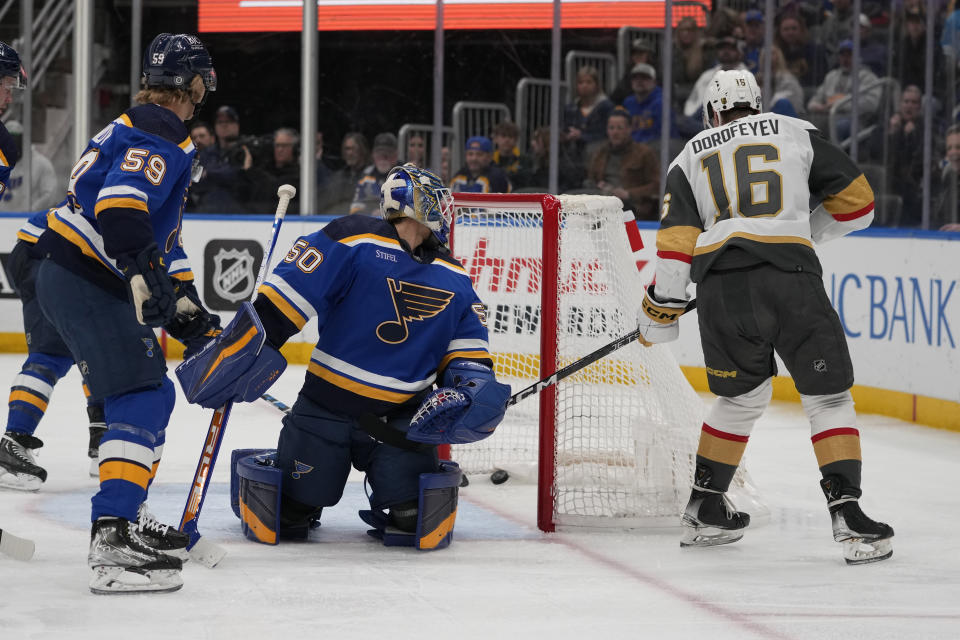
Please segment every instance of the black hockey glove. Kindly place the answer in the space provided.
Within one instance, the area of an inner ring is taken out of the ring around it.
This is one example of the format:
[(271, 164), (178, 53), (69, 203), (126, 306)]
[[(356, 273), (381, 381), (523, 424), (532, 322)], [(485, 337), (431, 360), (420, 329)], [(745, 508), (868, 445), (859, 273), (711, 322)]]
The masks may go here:
[(191, 282), (174, 281), (177, 296), (176, 305), (176, 313), (172, 320), (164, 325), (164, 329), (173, 337), (186, 346), (185, 358), (189, 357), (200, 350), (208, 341), (221, 333), (220, 317), (207, 311), (200, 299), (196, 286)]
[(176, 313), (176, 295), (173, 284), (167, 272), (165, 263), (156, 243), (152, 243), (136, 254), (125, 254), (117, 257), (117, 261), (129, 284), (132, 302), (134, 306), (138, 322), (143, 325), (154, 327), (164, 326)]

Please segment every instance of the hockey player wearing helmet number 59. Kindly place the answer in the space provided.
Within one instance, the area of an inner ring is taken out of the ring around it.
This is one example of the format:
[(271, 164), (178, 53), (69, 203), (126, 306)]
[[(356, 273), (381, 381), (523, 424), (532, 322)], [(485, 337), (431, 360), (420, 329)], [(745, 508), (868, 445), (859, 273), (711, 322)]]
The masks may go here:
[[(490, 436), (504, 415), (511, 388), (495, 381), (483, 306), (462, 266), (450, 254), (447, 245), (453, 198), (436, 175), (410, 164), (391, 169), (381, 189), (381, 217), (347, 216), (336, 219), (318, 232), (299, 238), (264, 283), (254, 304), (246, 306), (213, 344), (176, 371), (190, 401), (217, 408), (227, 400), (253, 400), (261, 393), (261, 376), (274, 377), (284, 364), (276, 350), (315, 316), (320, 336), (309, 362), (306, 379), (291, 413), (284, 418), (276, 453), (238, 458), (233, 486), (239, 486), (237, 511), (250, 538), (274, 544), (282, 537), (305, 537), (324, 509), (339, 503), (351, 466), (367, 474), (370, 509), (359, 514), (385, 544), (404, 544), (424, 549), (445, 547), (452, 539), (460, 472), (456, 464), (438, 461), (436, 444), (470, 442)], [(222, 353), (237, 358), (262, 330), (266, 339), (253, 364), (231, 372), (223, 363)]]
[[(820, 483), (832, 520), (834, 537), (850, 565), (878, 561), (891, 557), (893, 528), (865, 516), (857, 502), (861, 495), (861, 450), (852, 396), (853, 370), (842, 326), (826, 295), (814, 245), (869, 226), (873, 218), (873, 192), (855, 163), (808, 122), (761, 111), (761, 95), (754, 76), (747, 70), (718, 71), (710, 82), (704, 107), (706, 130), (691, 139), (669, 167), (657, 241), (656, 279), (643, 300), (639, 321), (645, 343), (666, 342), (678, 338), (678, 319), (688, 300), (688, 284), (696, 282), (699, 324), (709, 387), (718, 396), (702, 428), (691, 497), (684, 513), (682, 546), (708, 546), (739, 541), (750, 515), (736, 511), (725, 494), (737, 468), (754, 424), (771, 400), (776, 350), (792, 375), (811, 426), (811, 441), (822, 476)], [(810, 212), (811, 195), (819, 205)]]
[(136, 97), (138, 103), (92, 137), (70, 174), (65, 201), (48, 215), (48, 226), (36, 246), (45, 258), (38, 269), (36, 288), (41, 309), (70, 349), (92, 397), (103, 400), (107, 429), (99, 446), (99, 491), (92, 499), (92, 529), (88, 563), (93, 573), (89, 586), (94, 593), (173, 591), (183, 586), (180, 571), (189, 538), (172, 528), (157, 523), (143, 505), (156, 472), (176, 394), (153, 330), (160, 326), (195, 350), (219, 325), (219, 320), (204, 309), (193, 283), (193, 274), (181, 244), (180, 231), (195, 150), (184, 124), (202, 105), (208, 92), (216, 89), (216, 76), (208, 51), (194, 35), (156, 35), (144, 54), (143, 89)]
[[(13, 91), (26, 88), (26, 76), (21, 65), (20, 57), (15, 49), (0, 41), (0, 115), (4, 112), (13, 99)], [(5, 190), (8, 178), (18, 159), (17, 147), (14, 139), (1, 121), (0, 123), (0, 197)]]

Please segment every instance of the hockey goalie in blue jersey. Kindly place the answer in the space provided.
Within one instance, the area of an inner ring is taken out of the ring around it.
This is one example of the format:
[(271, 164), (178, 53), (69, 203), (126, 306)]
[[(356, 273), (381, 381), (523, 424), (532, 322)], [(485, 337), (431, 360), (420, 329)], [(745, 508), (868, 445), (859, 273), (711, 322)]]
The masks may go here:
[[(249, 537), (275, 543), (280, 534), (302, 537), (324, 508), (338, 503), (352, 465), (367, 474), (371, 510), (360, 515), (387, 544), (410, 544), (423, 549), (445, 547), (451, 540), (460, 474), (455, 464), (439, 461), (435, 444), (471, 442), (489, 436), (503, 417), (511, 388), (495, 381), (483, 307), (464, 268), (450, 255), (447, 245), (453, 198), (434, 174), (409, 164), (392, 169), (381, 190), (381, 217), (346, 216), (297, 241), (261, 287), (255, 303), (244, 313), (257, 315), (252, 323), (241, 313), (235, 323), (261, 324), (267, 338), (261, 353), (277, 349), (312, 317), (318, 317), (319, 339), (311, 357), (304, 384), (291, 413), (284, 420), (276, 454), (253, 460), (241, 458), (236, 466), (239, 510)], [(255, 399), (245, 375), (237, 387), (216, 383), (210, 394), (187, 392), (188, 399), (215, 407), (227, 400)], [(249, 334), (226, 328), (221, 349), (230, 349), (228, 336)], [(277, 489), (268, 496), (246, 494), (261, 491), (266, 483)], [(205, 350), (208, 362), (220, 358), (211, 346)]]
[(89, 585), (93, 592), (172, 591), (182, 587), (180, 571), (189, 538), (172, 527), (158, 524), (145, 508), (146, 492), (156, 474), (176, 393), (153, 329), (161, 326), (189, 347), (198, 348), (220, 326), (217, 318), (202, 307), (180, 239), (182, 211), (190, 181), (195, 150), (184, 124), (202, 105), (208, 92), (216, 89), (216, 77), (209, 54), (193, 34), (164, 34), (155, 37), (144, 54), (142, 91), (135, 97), (138, 103), (92, 137), (70, 174), (65, 200), (47, 215), (47, 226), (36, 245), (42, 261), (37, 270), (36, 289), (41, 310), (68, 347), (94, 400), (103, 400), (107, 430), (99, 443), (99, 490), (92, 499), (92, 528), (88, 562), (93, 574)]

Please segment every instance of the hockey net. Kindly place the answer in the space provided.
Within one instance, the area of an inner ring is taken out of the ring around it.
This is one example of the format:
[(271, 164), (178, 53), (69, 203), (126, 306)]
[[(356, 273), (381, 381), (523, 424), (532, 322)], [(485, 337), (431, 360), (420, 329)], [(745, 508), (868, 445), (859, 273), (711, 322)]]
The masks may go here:
[[(667, 346), (644, 347), (636, 341), (508, 409), (503, 422), (492, 437), (474, 444), (452, 447), (451, 455), (469, 475), (503, 469), (513, 478), (538, 478), (538, 526), (548, 532), (557, 526), (624, 527), (677, 526), (688, 496), (705, 405), (686, 380)], [(487, 323), (498, 379), (512, 385), (514, 393), (634, 329), (644, 287), (633, 252), (643, 247), (635, 223), (618, 198), (599, 196), (554, 196), (538, 194), (457, 194), (452, 239), (454, 253), (468, 272), (487, 311)], [(731, 488), (732, 498), (739, 508), (760, 516), (766, 512), (742, 464)]]

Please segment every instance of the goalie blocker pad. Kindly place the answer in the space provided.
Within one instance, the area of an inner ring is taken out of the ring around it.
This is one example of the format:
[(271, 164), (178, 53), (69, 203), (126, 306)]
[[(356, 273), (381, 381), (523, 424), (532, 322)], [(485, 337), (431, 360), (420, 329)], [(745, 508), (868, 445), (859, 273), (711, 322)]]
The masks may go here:
[(217, 409), (230, 400), (237, 402), (253, 401), (266, 391), (284, 371), (286, 362), (282, 355), (266, 341), (266, 335), (260, 320), (251, 303), (244, 302), (234, 318), (218, 337), (200, 351), (177, 367), (176, 372), (187, 401), (208, 408)]
[(439, 472), (420, 474), (417, 522), (415, 533), (403, 531), (389, 525), (389, 518), (385, 512), (367, 510), (358, 512), (362, 520), (374, 528), (368, 534), (383, 541), (385, 546), (403, 546), (412, 547), (422, 550), (435, 550), (445, 548), (451, 544), (457, 511), (458, 492), (462, 475), (459, 465), (454, 461), (441, 460)]

